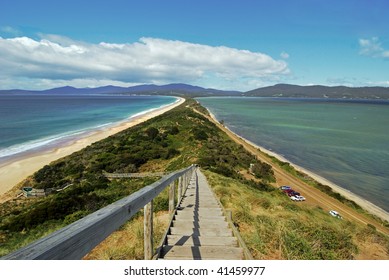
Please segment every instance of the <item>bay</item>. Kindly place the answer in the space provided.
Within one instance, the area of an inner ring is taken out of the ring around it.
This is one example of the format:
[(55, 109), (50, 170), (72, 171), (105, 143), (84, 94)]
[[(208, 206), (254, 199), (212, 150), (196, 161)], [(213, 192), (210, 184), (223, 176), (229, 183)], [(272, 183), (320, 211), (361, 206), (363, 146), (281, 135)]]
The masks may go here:
[(213, 97), (196, 99), (211, 111), (219, 121), (223, 121), (228, 128), (250, 141), (282, 156), (291, 162), (319, 175), (369, 201), (389, 212), (389, 135), (388, 131), (389, 117), (389, 102), (366, 100), (359, 101), (349, 100), (307, 99), (236, 97), (232, 98)]

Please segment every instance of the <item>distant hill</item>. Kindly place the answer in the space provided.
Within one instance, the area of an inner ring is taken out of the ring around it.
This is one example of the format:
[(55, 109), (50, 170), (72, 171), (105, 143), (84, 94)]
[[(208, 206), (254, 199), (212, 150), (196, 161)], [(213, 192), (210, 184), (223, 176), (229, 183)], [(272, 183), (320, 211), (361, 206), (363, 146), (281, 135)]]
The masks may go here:
[(332, 87), (316, 85), (312, 86), (302, 86), (286, 84), (277, 84), (277, 85), (255, 89), (244, 93), (245, 96), (274, 97), (286, 97), (309, 98), (334, 98), (357, 99), (389, 99), (389, 88), (385, 87), (356, 87), (336, 86)]
[(332, 87), (319, 85), (307, 86), (303, 86), (287, 84), (279, 84), (272, 86), (264, 87), (245, 92), (233, 91), (229, 91), (207, 88), (180, 83), (173, 84), (161, 85), (148, 84), (129, 87), (120, 87), (112, 85), (94, 88), (76, 88), (68, 86), (39, 91), (23, 90), (0, 90), (0, 94), (4, 93), (25, 94), (31, 93), (50, 94), (134, 94), (157, 95), (168, 95), (188, 97), (226, 96), (247, 96), (270, 97), (283, 97), (306, 98), (332, 98), (355, 99), (382, 99), (389, 100), (389, 87), (356, 87), (336, 86)]
[(186, 84), (177, 83), (175, 84), (160, 85), (148, 84), (129, 87), (108, 86), (93, 88), (77, 88), (68, 86), (62, 87), (39, 91), (27, 90), (0, 90), (0, 94), (4, 93), (22, 94), (36, 93), (45, 94), (127, 94), (168, 95), (189, 96), (193, 97), (208, 96), (239, 95), (242, 93), (238, 91), (226, 91), (209, 88), (203, 88), (198, 86), (194, 86)]

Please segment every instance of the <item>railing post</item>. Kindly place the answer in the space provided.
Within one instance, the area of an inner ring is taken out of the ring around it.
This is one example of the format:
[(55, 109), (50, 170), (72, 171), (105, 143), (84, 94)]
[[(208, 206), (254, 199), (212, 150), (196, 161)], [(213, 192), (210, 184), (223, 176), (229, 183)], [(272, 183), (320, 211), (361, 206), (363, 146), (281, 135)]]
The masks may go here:
[(175, 181), (174, 181), (170, 184), (169, 189), (169, 213), (172, 213), (174, 211), (175, 207)]
[(189, 182), (188, 177), (189, 179), (188, 173), (188, 171), (185, 175), (184, 180), (184, 185), (185, 189), (187, 189)]
[(182, 177), (179, 177), (178, 180), (178, 197), (177, 206), (181, 201), (183, 192), (182, 183)]
[(144, 206), (144, 258), (145, 260), (149, 260), (152, 258), (153, 254), (153, 237), (152, 239), (153, 231), (153, 199), (152, 201)]

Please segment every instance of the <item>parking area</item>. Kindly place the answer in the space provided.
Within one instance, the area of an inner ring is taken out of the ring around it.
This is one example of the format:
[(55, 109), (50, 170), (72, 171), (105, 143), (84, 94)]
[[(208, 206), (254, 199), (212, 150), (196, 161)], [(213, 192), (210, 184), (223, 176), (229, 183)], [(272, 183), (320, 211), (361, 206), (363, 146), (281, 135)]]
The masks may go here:
[(287, 195), (289, 196), (292, 201), (301, 202), (306, 200), (304, 196), (301, 195), (301, 193), (293, 189), (289, 186), (281, 186), (280, 189), (282, 191)]

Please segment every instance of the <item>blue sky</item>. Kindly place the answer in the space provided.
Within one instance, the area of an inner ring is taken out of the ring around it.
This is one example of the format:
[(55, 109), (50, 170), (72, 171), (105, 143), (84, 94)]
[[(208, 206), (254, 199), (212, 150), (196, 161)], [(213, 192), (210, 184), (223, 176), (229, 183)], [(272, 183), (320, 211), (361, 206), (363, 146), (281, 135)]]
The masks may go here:
[(147, 83), (163, 84), (179, 82), (222, 89), (247, 90), (279, 83), (361, 86), (389, 86), (389, 0), (326, 0), (288, 0), (256, 1), (252, 0), (224, 1), (147, 0), (137, 1), (114, 0), (108, 1), (40, 1), (2, 0), (0, 14), (0, 89), (18, 88), (29, 89), (41, 89), (69, 85), (80, 87), (93, 87), (111, 84), (125, 86)]

